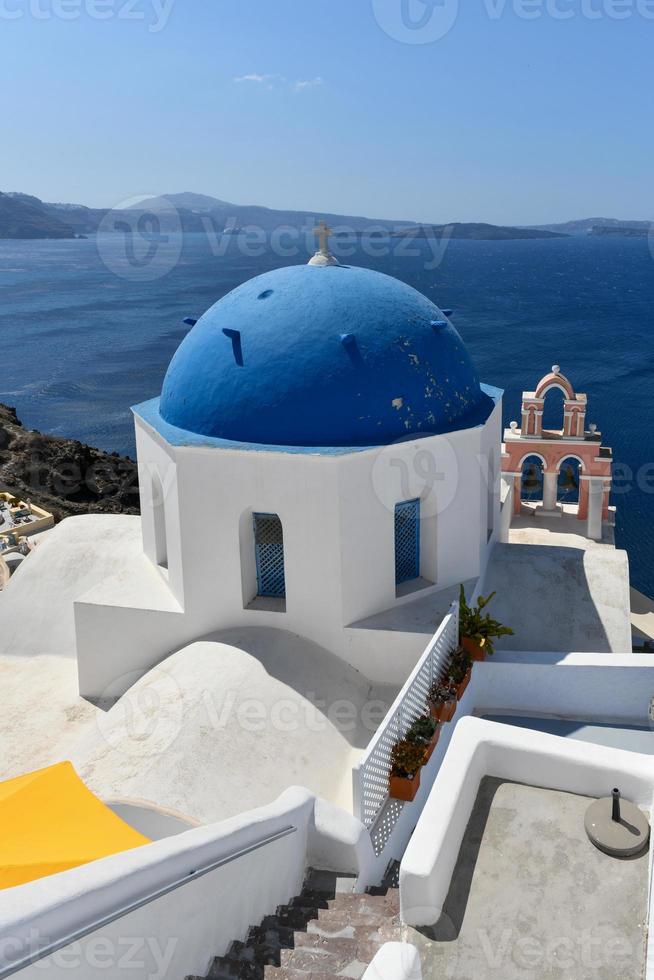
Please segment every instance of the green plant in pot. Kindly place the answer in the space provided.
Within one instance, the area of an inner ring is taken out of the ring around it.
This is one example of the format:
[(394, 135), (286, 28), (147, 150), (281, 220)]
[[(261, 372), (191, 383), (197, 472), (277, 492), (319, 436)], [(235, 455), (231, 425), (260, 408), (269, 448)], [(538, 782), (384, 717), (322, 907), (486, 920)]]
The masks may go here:
[(457, 702), (457, 694), (455, 686), (449, 677), (443, 680), (435, 682), (430, 689), (427, 697), (427, 701), (432, 718), (439, 722), (447, 722), (451, 721), (455, 714)]
[(456, 687), (457, 699), (460, 701), (470, 681), (472, 673), (472, 657), (463, 647), (459, 647), (454, 653), (451, 660), (449, 670), (449, 678)]
[(420, 785), (420, 770), (425, 760), (425, 750), (424, 745), (418, 745), (403, 738), (393, 747), (391, 755), (392, 767), (389, 782), (389, 790), (391, 797), (408, 802), (414, 799)]
[(424, 759), (425, 764), (429, 761), (438, 742), (440, 734), (440, 724), (429, 714), (424, 714), (414, 721), (408, 730), (405, 736), (406, 740), (423, 747), (425, 755)]
[(482, 612), (495, 596), (495, 591), (486, 597), (479, 597), (475, 606), (469, 606), (465, 594), (465, 587), (461, 584), (460, 591), (459, 609), (460, 621), (459, 629), (461, 645), (469, 652), (473, 660), (481, 661), (494, 654), (494, 641), (502, 636), (514, 635), (514, 631), (510, 628), (491, 618), (490, 614)]

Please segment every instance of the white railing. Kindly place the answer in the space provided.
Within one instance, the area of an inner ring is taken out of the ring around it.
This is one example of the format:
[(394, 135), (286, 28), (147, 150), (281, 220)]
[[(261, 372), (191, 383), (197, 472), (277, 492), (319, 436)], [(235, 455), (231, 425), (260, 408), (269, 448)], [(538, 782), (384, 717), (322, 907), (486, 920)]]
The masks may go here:
[(389, 711), (360, 762), (353, 770), (353, 813), (367, 828), (371, 829), (387, 803), (392, 749), (396, 742), (404, 736), (413, 722), (425, 712), (427, 695), (432, 684), (443, 676), (452, 654), (458, 645), (459, 633), (459, 602), (455, 601)]

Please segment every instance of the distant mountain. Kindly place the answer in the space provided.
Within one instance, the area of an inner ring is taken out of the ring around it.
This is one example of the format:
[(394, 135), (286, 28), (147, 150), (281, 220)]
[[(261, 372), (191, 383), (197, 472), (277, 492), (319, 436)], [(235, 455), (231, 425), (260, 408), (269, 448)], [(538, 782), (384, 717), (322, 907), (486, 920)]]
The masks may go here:
[(426, 237), (492, 241), (499, 240), (524, 240), (569, 237), (564, 233), (551, 231), (546, 229), (539, 229), (519, 228), (481, 223), (454, 223), (447, 225), (424, 225), (397, 230), (393, 233), (393, 237)]
[(301, 211), (276, 209), (255, 205), (238, 205), (202, 195), (186, 192), (179, 194), (169, 194), (156, 198), (146, 199), (130, 207), (132, 211), (155, 212), (166, 228), (171, 228), (173, 223), (181, 224), (182, 230), (190, 232), (207, 230), (236, 232), (249, 226), (254, 226), (268, 232), (284, 227), (299, 229), (313, 227), (319, 217), (334, 226), (345, 226), (352, 231), (366, 231), (373, 227), (389, 231), (402, 226), (412, 226), (414, 222), (385, 219), (373, 219), (362, 216), (342, 215), (317, 211)]
[(27, 195), (0, 193), (0, 239), (61, 239), (74, 238), (75, 234), (70, 224), (47, 212), (40, 201)]
[(636, 238), (647, 238), (652, 231), (653, 225), (640, 226), (632, 225), (624, 226), (626, 225), (597, 225), (592, 227), (588, 233), (590, 236), (597, 237), (612, 236)]
[(634, 228), (649, 229), (653, 223), (645, 220), (623, 220), (599, 217), (583, 219), (557, 224), (551, 224), (528, 226), (540, 230), (546, 230), (564, 233), (570, 235), (586, 235), (592, 233), (594, 228), (612, 228), (625, 230)]
[[(325, 219), (340, 236), (348, 231), (357, 234), (389, 234), (395, 237), (412, 236), (478, 240), (517, 240), (593, 234), (641, 235), (644, 228), (648, 234), (651, 224), (646, 221), (624, 221), (606, 218), (593, 218), (559, 224), (519, 227), (499, 226), (482, 223), (421, 224), (408, 221), (381, 219), (321, 212), (274, 209), (256, 205), (238, 205), (210, 196), (187, 191), (143, 200), (129, 208), (130, 213), (156, 214), (161, 230), (169, 232), (235, 233), (252, 226), (269, 233), (284, 227), (303, 230), (311, 229), (318, 219)], [(49, 203), (23, 193), (0, 193), (0, 238), (69, 238), (94, 234), (111, 210), (104, 208), (92, 208), (73, 203)], [(115, 230), (111, 219), (103, 226), (102, 231)], [(596, 229), (615, 229), (610, 232)], [(120, 216), (120, 210), (111, 215)]]
[(141, 209), (145, 206), (155, 210), (166, 209), (166, 204), (172, 204), (175, 208), (201, 212), (209, 212), (217, 208), (220, 209), (225, 208), (232, 209), (238, 206), (228, 202), (206, 195), (189, 192), (182, 192), (161, 197), (147, 199), (131, 206), (131, 209)]

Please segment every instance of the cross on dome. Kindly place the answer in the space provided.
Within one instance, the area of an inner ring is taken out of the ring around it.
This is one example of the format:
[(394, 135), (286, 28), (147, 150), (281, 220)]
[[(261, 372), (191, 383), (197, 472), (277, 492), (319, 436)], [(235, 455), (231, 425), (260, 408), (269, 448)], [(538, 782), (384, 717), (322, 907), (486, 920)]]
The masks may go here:
[(333, 233), (332, 229), (330, 228), (325, 220), (321, 220), (316, 228), (315, 228), (313, 233), (318, 237), (320, 249), (321, 252), (328, 254), (328, 239)]
[(319, 266), (338, 265), (338, 260), (329, 252), (328, 241), (330, 236), (333, 235), (333, 231), (325, 220), (321, 220), (318, 225), (313, 231), (313, 234), (317, 236), (319, 245), (318, 251), (314, 254), (313, 258), (309, 261), (309, 265)]

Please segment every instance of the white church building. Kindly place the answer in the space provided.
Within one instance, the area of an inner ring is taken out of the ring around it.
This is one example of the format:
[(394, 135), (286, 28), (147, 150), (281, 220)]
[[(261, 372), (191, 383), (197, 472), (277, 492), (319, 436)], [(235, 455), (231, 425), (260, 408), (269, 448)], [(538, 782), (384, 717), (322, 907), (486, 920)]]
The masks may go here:
[[(524, 398), (539, 419), (551, 387), (564, 386), (567, 401), (560, 431), (524, 419), (502, 432), (502, 390), (482, 382), (451, 315), (398, 279), (335, 261), (322, 224), (320, 249), (308, 264), (278, 269), (241, 284), (195, 321), (169, 365), (160, 395), (134, 410), (142, 515), (90, 515), (64, 520), (46, 535), (0, 593), (0, 818), (9, 814), (0, 837), (0, 979), (107, 980), (334, 980), (494, 979), (570, 976), (577, 980), (654, 980), (654, 957), (647, 947), (654, 860), (647, 819), (654, 807), (654, 677), (651, 656), (632, 652), (628, 559), (615, 545), (610, 490), (612, 457), (595, 426), (572, 414), (586, 403), (558, 367)], [(491, 615), (513, 629), (448, 687), (440, 702), (436, 694), (468, 636), (460, 631), (460, 585), (470, 601), (494, 593)], [(594, 846), (584, 828), (589, 801), (637, 806), (644, 850), (623, 862)], [(126, 844), (82, 853), (92, 835), (64, 794), (38, 788), (61, 777)], [(414, 796), (390, 793), (396, 746), (432, 717), (432, 732), (408, 771)], [(518, 957), (525, 939), (541, 958), (527, 970)], [(574, 504), (558, 493), (564, 481), (580, 493)], [(597, 959), (589, 967), (584, 943), (589, 936)], [(579, 465), (578, 478), (563, 465), (572, 453)]]
[(405, 283), (366, 269), (319, 262), (272, 271), (243, 284), (206, 311), (184, 340), (167, 371), (161, 397), (134, 408), (141, 495), (144, 561), (131, 564), (78, 600), (75, 609), (81, 694), (94, 699), (121, 694), (135, 671), (145, 671), (182, 645), (219, 629), (248, 626), (287, 630), (328, 649), (359, 671), (383, 683), (402, 684), (435, 624), (433, 611), (445, 613), (453, 595), (446, 589), (480, 578), (499, 529), (502, 391), (481, 383), (462, 340), (444, 312)]

